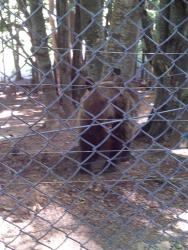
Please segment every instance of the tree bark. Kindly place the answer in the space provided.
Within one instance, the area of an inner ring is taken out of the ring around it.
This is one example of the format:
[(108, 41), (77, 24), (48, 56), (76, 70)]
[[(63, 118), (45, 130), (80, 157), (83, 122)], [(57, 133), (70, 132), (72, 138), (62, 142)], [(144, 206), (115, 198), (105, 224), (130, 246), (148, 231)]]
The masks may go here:
[[(19, 63), (20, 62), (19, 51), (20, 47), (19, 47), (18, 43), (16, 43), (15, 48), (15, 53), (13, 50), (14, 58), (16, 73), (16, 81), (18, 81), (22, 79), (21, 71)], [(19, 30), (18, 29), (15, 36), (17, 38), (14, 40), (19, 40)]]
[[(63, 107), (64, 112), (64, 116), (67, 118), (71, 115), (74, 109), (73, 102), (72, 94), (71, 75), (71, 66), (70, 45), (70, 30), (72, 29), (70, 26), (70, 19), (71, 11), (69, 10), (69, 6), (68, 1), (64, 0), (66, 1), (56, 1), (57, 21), (57, 37), (58, 57), (59, 55), (57, 66), (56, 64), (56, 68), (58, 71), (58, 85), (62, 86), (62, 89), (60, 94), (61, 98), (61, 103)], [(69, 14), (66, 13), (69, 11)]]
[[(27, 21), (25, 23), (26, 29), (24, 29), (26, 33), (27, 33), (30, 38), (32, 46), (34, 47), (33, 42), (33, 38), (32, 25), (30, 17), (30, 14), (27, 8), (28, 5), (27, 0), (19, 0), (17, 1), (19, 10), (23, 13), (24, 16)], [(36, 57), (32, 58), (28, 55), (26, 51), (25, 51), (23, 46), (21, 46), (22, 51), (25, 53), (28, 59), (31, 63), (32, 67), (32, 76), (31, 83), (33, 84), (37, 84), (40, 80), (40, 78), (38, 68)], [(21, 45), (20, 41), (16, 41), (20, 43)]]
[[(16, 44), (14, 43), (17, 38), (19, 38), (19, 34), (18, 30), (14, 35), (13, 28), (13, 26), (16, 30), (16, 17), (13, 23), (11, 20), (11, 18), (9, 10), (7, 14), (8, 20), (8, 21), (3, 20), (10, 35), (11, 40), (11, 44), (13, 53), (14, 64), (15, 68), (15, 80), (17, 80), (17, 81), (22, 79), (20, 66), (19, 65), (19, 47), (17, 43)], [(9, 5), (9, 0), (7, 4)]]
[(135, 74), (136, 64), (136, 50), (138, 42), (139, 34), (139, 29), (141, 22), (139, 0), (116, 0), (114, 3), (114, 8), (113, 8), (111, 24), (108, 40), (106, 48), (106, 61), (109, 66), (105, 67), (104, 74), (108, 73), (113, 68), (120, 68), (122, 73), (123, 79), (124, 81), (128, 81), (132, 79)]
[[(142, 129), (144, 134), (148, 134), (150, 138), (152, 137), (158, 140), (168, 138), (171, 134), (175, 138), (179, 137), (182, 133), (177, 128), (181, 128), (183, 127), (178, 125), (178, 120), (185, 116), (185, 111), (184, 102), (181, 96), (184, 96), (185, 90), (180, 89), (188, 84), (186, 79), (186, 75), (188, 71), (187, 64), (188, 66), (188, 58), (186, 53), (187, 47), (187, 43), (188, 33), (187, 35), (188, 23), (184, 21), (187, 17), (187, 10), (185, 2), (181, 0), (172, 2), (169, 6), (169, 0), (161, 0), (160, 5), (160, 9), (162, 9), (160, 19), (157, 27), (159, 34), (159, 44), (158, 49), (160, 49), (158, 54), (156, 50), (151, 62), (154, 68), (154, 73), (158, 80), (156, 95), (154, 106), (147, 123)], [(176, 27), (177, 31), (175, 33), (173, 28)], [(187, 124), (183, 129), (187, 128)], [(166, 132), (172, 132), (170, 134)]]
[(72, 90), (72, 95), (73, 99), (79, 102), (81, 98), (82, 94), (82, 88), (84, 87), (78, 86), (83, 84), (83, 79), (82, 81), (80, 69), (82, 64), (82, 43), (80, 35), (81, 33), (81, 12), (79, 4), (80, 4), (80, 0), (77, 0), (77, 2), (75, 10), (74, 27), (73, 46), (73, 52), (72, 65), (71, 80), (73, 85)]
[(40, 83), (42, 87), (44, 99), (44, 106), (45, 104), (44, 112), (46, 112), (47, 121), (45, 125), (49, 127), (53, 126), (55, 124), (54, 119), (58, 118), (61, 111), (58, 100), (56, 92), (56, 88), (52, 73), (51, 63), (49, 55), (48, 46), (47, 36), (46, 32), (45, 23), (42, 10), (43, 10), (43, 6), (40, 0), (29, 0), (30, 6), (30, 16), (32, 28), (33, 48), (32, 47), (33, 56), (35, 56), (37, 60), (37, 64), (40, 75)]
[(96, 81), (100, 79), (103, 67), (101, 51), (103, 50), (104, 42), (104, 30), (102, 22), (103, 12), (103, 3), (104, 1), (99, 0), (91, 1), (85, 0), (81, 0), (81, 3), (84, 8), (81, 12), (82, 28), (82, 34), (83, 34), (82, 38), (85, 40), (86, 44), (86, 68), (85, 68), (88, 73), (89, 77)]
[(57, 36), (56, 27), (54, 19), (54, 15), (55, 5), (54, 0), (49, 0), (49, 12), (50, 10), (49, 17), (49, 21), (51, 28), (52, 41), (52, 45), (54, 53), (54, 76), (57, 88), (57, 94), (60, 95), (61, 91), (61, 69), (58, 64), (60, 59), (59, 57), (57, 41)]

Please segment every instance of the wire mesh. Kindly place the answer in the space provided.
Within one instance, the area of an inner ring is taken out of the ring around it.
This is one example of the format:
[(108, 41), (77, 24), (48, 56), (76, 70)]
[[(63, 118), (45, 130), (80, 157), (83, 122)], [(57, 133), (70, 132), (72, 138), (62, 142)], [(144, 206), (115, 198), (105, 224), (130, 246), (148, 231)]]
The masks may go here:
[(0, 1), (0, 56), (1, 60), (0, 71), (0, 174), (0, 249), (33, 249), (37, 250), (50, 249), (75, 250), (79, 249), (100, 250), (188, 249), (188, 208), (187, 204), (188, 172), (188, 46), (188, 2), (184, 0), (173, 1), (161, 0), (94, 0), (68, 0), (64, 1), (48, 0)]

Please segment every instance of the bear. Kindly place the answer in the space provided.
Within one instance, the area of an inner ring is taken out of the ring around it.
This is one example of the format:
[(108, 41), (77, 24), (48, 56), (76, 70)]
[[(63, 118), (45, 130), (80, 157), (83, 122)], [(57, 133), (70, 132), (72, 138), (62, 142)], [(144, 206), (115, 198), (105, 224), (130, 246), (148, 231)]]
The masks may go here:
[(121, 77), (121, 73), (119, 69), (114, 69), (112, 73), (105, 79), (97, 85), (90, 79), (86, 80), (87, 90), (81, 100), (81, 107), (79, 113), (80, 136), (79, 141), (81, 156), (81, 172), (90, 171), (91, 165), (93, 163), (98, 159), (103, 159), (102, 170), (114, 171), (118, 160), (129, 155), (129, 148), (130, 144), (129, 139), (133, 136), (134, 127), (133, 123), (129, 121), (128, 116), (136, 116), (136, 112), (133, 107), (137, 99), (137, 95), (129, 89), (124, 89), (123, 81)]

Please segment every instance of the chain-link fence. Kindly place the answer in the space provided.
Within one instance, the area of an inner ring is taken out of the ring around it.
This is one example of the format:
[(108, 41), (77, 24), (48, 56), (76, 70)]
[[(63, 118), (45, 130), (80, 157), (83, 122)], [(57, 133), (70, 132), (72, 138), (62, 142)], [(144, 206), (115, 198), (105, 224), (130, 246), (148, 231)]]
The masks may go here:
[(62, 1), (54, 0), (9, 0), (0, 2), (0, 48), (1, 52), (0, 79), (0, 146), (0, 249), (40, 250), (45, 249), (75, 250), (79, 249), (98, 250), (139, 250), (150, 249), (163, 250), (188, 249), (188, 208), (187, 204), (188, 188), (188, 61), (188, 0), (182, 0), (66, 0)]

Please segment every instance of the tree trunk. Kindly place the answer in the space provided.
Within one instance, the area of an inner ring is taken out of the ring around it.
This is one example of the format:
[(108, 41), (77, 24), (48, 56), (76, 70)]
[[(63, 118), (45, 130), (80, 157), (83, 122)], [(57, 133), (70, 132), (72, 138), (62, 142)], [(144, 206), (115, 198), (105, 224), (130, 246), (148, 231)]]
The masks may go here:
[[(56, 1), (57, 21), (57, 37), (58, 57), (59, 55), (57, 66), (56, 64), (56, 68), (58, 71), (58, 84), (63, 87), (61, 93), (60, 92), (61, 99), (61, 103), (63, 107), (65, 117), (69, 117), (72, 113), (74, 109), (72, 96), (71, 75), (71, 67), (70, 46), (70, 24), (69, 20), (71, 14), (71, 10), (70, 12), (69, 7), (68, 1), (64, 0), (66, 1)], [(68, 12), (69, 11), (69, 14), (67, 14)]]
[(105, 40), (108, 36), (108, 31), (111, 23), (112, 17), (112, 12), (113, 8), (114, 0), (111, 0), (108, 4), (108, 6), (105, 6), (109, 9), (108, 10), (105, 20)]
[[(14, 56), (14, 60), (16, 72), (16, 81), (18, 81), (22, 79), (21, 70), (20, 71), (19, 61), (20, 57), (19, 59), (19, 48), (20, 48), (18, 43), (16, 43), (15, 48), (15, 52), (13, 51)], [(16, 40), (19, 40), (19, 31), (18, 29), (15, 36), (17, 37)]]
[(80, 73), (80, 68), (82, 64), (82, 43), (80, 38), (81, 30), (81, 16), (80, 5), (79, 7), (80, 0), (78, 0), (76, 6), (74, 22), (74, 26), (73, 47), (72, 69), (71, 75), (71, 79), (73, 86), (72, 91), (72, 95), (73, 99), (79, 102), (81, 98), (82, 94), (82, 87), (78, 86), (83, 84), (83, 81), (80, 76), (81, 72)]
[(58, 49), (57, 40), (56, 28), (54, 18), (54, 11), (55, 7), (54, 0), (49, 0), (49, 9), (50, 13), (49, 14), (49, 22), (51, 27), (52, 41), (52, 45), (54, 53), (54, 76), (57, 87), (57, 94), (60, 95), (61, 93), (61, 69), (58, 64), (60, 60), (59, 55)]
[(100, 79), (103, 67), (101, 51), (103, 50), (104, 42), (104, 28), (102, 23), (103, 11), (103, 3), (104, 1), (99, 0), (91, 1), (85, 0), (81, 0), (81, 4), (84, 8), (81, 12), (82, 30), (83, 36), (81, 37), (85, 40), (86, 44), (86, 70), (88, 73), (89, 77), (96, 81)]
[(144, 45), (143, 52), (146, 53), (147, 59), (148, 64), (152, 64), (152, 61), (154, 56), (157, 51), (157, 47), (155, 43), (155, 38), (154, 38), (152, 33), (153, 31), (153, 27), (154, 25), (150, 19), (148, 14), (146, 10), (144, 5), (142, 5), (141, 16), (142, 26), (144, 30), (144, 33), (142, 38), (144, 42)]
[(44, 111), (46, 112), (47, 110), (47, 121), (45, 125), (49, 127), (53, 126), (55, 124), (54, 122), (54, 118), (57, 119), (57, 114), (61, 112), (60, 106), (58, 104), (58, 100), (56, 92), (56, 89), (52, 73), (51, 67), (51, 63), (48, 50), (47, 43), (47, 36), (46, 32), (45, 23), (42, 10), (43, 9), (43, 5), (42, 5), (40, 0), (29, 0), (30, 6), (30, 12), (32, 29), (33, 47), (33, 55), (35, 55), (37, 62), (38, 69), (40, 73), (40, 83), (42, 87), (44, 99), (45, 108)]
[[(17, 80), (17, 81), (22, 79), (21, 72), (19, 64), (19, 47), (17, 43), (15, 45), (14, 41), (18, 39), (19, 39), (19, 33), (17, 29), (17, 31), (15, 35), (14, 35), (13, 31), (13, 27), (14, 27), (14, 29), (16, 25), (16, 19), (15, 17), (14, 23), (11, 20), (10, 12), (9, 11), (7, 15), (8, 17), (8, 22), (4, 21), (5, 24), (7, 29), (9, 32), (11, 39), (11, 43), (13, 54), (14, 63), (15, 69), (15, 80)], [(15, 25), (15, 26), (12, 26), (14, 25)], [(9, 2), (8, 3), (9, 5)]]
[[(4, 51), (6, 47), (5, 48), (4, 39), (4, 34), (2, 31), (1, 38), (1, 44), (2, 58), (2, 70), (3, 68), (2, 72), (2, 76), (3, 74), (2, 79), (0, 79), (1, 82), (2, 80), (5, 84), (6, 80), (6, 72), (5, 59), (5, 55)], [(3, 19), (0, 20), (1, 22), (2, 20)]]
[[(19, 0), (17, 1), (19, 10), (22, 12), (25, 17), (26, 21), (25, 20), (25, 25), (27, 29), (27, 30), (25, 29), (26, 32), (30, 38), (32, 46), (33, 48), (34, 46), (34, 41), (32, 29), (32, 25), (30, 17), (30, 14), (27, 7), (28, 5), (27, 0)], [(40, 80), (40, 78), (37, 64), (37, 60), (35, 55), (32, 56), (35, 58), (31, 58), (30, 55), (28, 55), (26, 51), (25, 51), (23, 46), (21, 46), (22, 51), (25, 53), (28, 59), (31, 63), (32, 67), (32, 76), (31, 83), (33, 84), (37, 84)], [(20, 41), (16, 41), (20, 43), (21, 45)]]
[(116, 0), (114, 3), (114, 8), (113, 8), (111, 24), (111, 28), (106, 50), (107, 54), (106, 55), (106, 60), (108, 64), (104, 71), (105, 74), (109, 72), (113, 68), (120, 68), (121, 70), (124, 81), (128, 81), (132, 79), (135, 74), (136, 56), (136, 52), (139, 35), (140, 19), (140, 9), (138, 0)]
[[(187, 33), (188, 23), (183, 21), (187, 18), (186, 7), (185, 1), (173, 1), (170, 6), (168, 0), (161, 0), (160, 5), (161, 10), (163, 7), (158, 25), (160, 49), (160, 53), (155, 55), (152, 60), (152, 64), (154, 68), (154, 73), (158, 78), (158, 82), (155, 102), (147, 124), (141, 129), (148, 134), (150, 138), (153, 137), (157, 140), (160, 139), (165, 139), (164, 135), (168, 132), (172, 132), (176, 138), (182, 133), (177, 132), (177, 120), (181, 119), (182, 115), (185, 116), (185, 108), (181, 97), (184, 96), (185, 90), (182, 92), (181, 87), (188, 86), (186, 78), (188, 61), (187, 54), (186, 55), (188, 32)], [(177, 32), (174, 34), (174, 24), (177, 28)], [(169, 133), (168, 134), (168, 138), (171, 135)], [(182, 22), (179, 26), (178, 24)]]

